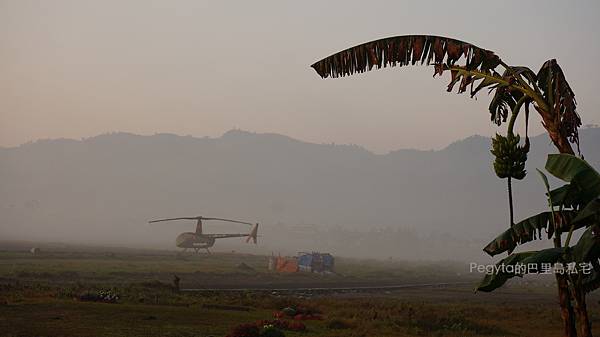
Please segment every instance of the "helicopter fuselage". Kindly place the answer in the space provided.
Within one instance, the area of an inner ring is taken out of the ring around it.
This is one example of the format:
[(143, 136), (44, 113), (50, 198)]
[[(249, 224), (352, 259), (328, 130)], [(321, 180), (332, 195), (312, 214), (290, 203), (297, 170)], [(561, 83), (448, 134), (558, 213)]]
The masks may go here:
[(210, 236), (201, 234), (197, 234), (193, 232), (185, 232), (181, 234), (176, 238), (176, 246), (180, 248), (184, 248), (203, 249), (212, 247), (215, 243), (215, 238)]

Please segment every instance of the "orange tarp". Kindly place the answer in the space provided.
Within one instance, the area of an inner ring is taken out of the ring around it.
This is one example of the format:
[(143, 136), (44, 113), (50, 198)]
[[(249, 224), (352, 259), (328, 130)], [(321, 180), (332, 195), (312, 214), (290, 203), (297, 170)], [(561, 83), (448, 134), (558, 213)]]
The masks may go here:
[(283, 257), (277, 257), (276, 262), (276, 270), (279, 272), (298, 272), (298, 264), (296, 259), (291, 259), (289, 258), (287, 259)]

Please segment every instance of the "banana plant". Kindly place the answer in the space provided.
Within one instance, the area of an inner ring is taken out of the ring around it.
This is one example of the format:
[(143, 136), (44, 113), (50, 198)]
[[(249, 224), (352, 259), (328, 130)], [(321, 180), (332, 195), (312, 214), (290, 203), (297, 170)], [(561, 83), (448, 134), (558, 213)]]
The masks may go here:
[[(600, 287), (600, 174), (584, 160), (572, 155), (562, 154), (548, 155), (545, 170), (568, 184), (550, 191), (547, 176), (540, 172), (547, 189), (550, 211), (544, 211), (521, 221), (499, 235), (484, 248), (485, 252), (492, 256), (506, 252), (510, 255), (499, 261), (493, 271), (485, 276), (477, 288), (480, 291), (490, 292), (502, 286), (508, 279), (528, 273), (537, 273), (544, 272), (542, 266), (559, 264), (574, 266), (574, 270), (567, 270), (567, 277), (571, 296), (574, 300), (580, 336), (592, 336), (585, 301), (586, 294)], [(568, 233), (564, 246), (534, 251), (511, 253), (516, 247), (536, 239), (560, 237), (561, 233)], [(585, 229), (577, 243), (571, 246), (570, 243), (574, 230)], [(583, 266), (589, 266), (587, 273)], [(542, 231), (548, 234), (543, 236)]]
[[(561, 68), (554, 59), (547, 60), (536, 73), (526, 66), (509, 66), (494, 52), (464, 41), (446, 37), (430, 35), (403, 35), (376, 40), (357, 45), (335, 53), (316, 62), (310, 66), (323, 78), (334, 78), (343, 77), (383, 68), (425, 64), (434, 68), (434, 77), (449, 72), (451, 77), (446, 91), (452, 92), (458, 84), (457, 93), (469, 92), (472, 98), (485, 88), (493, 96), (488, 107), (491, 121), (499, 126), (506, 121), (510, 112), (509, 132), (505, 138), (511, 137), (513, 125), (521, 110), (525, 111), (525, 129), (527, 130), (529, 114), (531, 105), (537, 111), (542, 120), (542, 124), (556, 148), (562, 153), (574, 155), (573, 143), (580, 155), (578, 129), (581, 125), (581, 120), (576, 110), (575, 94), (570, 87)], [(507, 167), (501, 167), (502, 160), (498, 160), (496, 174), (508, 177), (511, 229), (514, 225), (511, 180), (525, 174), (523, 166), (529, 146), (526, 132), (525, 145), (518, 150), (519, 145), (510, 145), (511, 149), (505, 149), (510, 153)], [(567, 278), (561, 275), (556, 275), (558, 286), (559, 301), (565, 336), (576, 336), (574, 315), (570, 297)], [(556, 197), (568, 198), (570, 192), (566, 188), (555, 191)], [(561, 236), (554, 236), (554, 248), (562, 248)], [(510, 143), (515, 143), (513, 138)]]

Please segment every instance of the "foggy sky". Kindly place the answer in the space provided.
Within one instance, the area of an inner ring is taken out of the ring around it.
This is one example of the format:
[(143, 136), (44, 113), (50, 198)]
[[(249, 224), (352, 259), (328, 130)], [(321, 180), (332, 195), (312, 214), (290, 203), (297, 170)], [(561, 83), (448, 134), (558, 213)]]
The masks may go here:
[[(417, 33), (450, 36), (493, 50), (509, 64), (526, 65), (537, 71), (545, 60), (556, 57), (575, 92), (584, 124), (600, 122), (599, 97), (596, 86), (600, 48), (598, 41), (600, 6), (598, 2), (448, 1), (441, 2), (363, 1), (58, 1), (0, 0), (0, 146), (14, 146), (38, 138), (86, 137), (110, 131), (123, 131), (145, 134), (163, 132), (199, 136), (217, 136), (232, 128), (261, 132), (275, 132), (312, 142), (356, 143), (379, 152), (410, 147), (424, 149), (439, 148), (457, 139), (474, 134), (492, 135), (495, 130), (487, 113), (488, 98), (483, 92), (475, 102), (466, 96), (446, 93), (447, 79), (432, 79), (432, 69), (423, 67), (386, 69), (339, 80), (321, 80), (309, 66), (315, 61), (347, 47), (377, 38)], [(532, 133), (542, 132), (536, 115)]]

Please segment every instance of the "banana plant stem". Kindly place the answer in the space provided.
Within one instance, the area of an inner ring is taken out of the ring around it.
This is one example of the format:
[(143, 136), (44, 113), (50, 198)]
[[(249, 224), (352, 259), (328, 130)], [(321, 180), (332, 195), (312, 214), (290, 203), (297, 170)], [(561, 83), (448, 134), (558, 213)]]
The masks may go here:
[(507, 180), (508, 182), (508, 193), (509, 199), (510, 219), (510, 226), (512, 227), (514, 224), (514, 214), (513, 205), (512, 188), (511, 177), (509, 176)]

